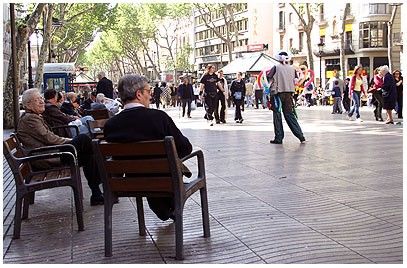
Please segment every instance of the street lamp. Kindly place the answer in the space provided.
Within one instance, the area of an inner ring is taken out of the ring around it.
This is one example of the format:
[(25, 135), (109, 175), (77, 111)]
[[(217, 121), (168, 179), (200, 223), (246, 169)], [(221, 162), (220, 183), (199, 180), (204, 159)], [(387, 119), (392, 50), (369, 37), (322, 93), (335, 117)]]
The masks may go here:
[(325, 45), (325, 44), (322, 39), (321, 39), (319, 44), (317, 44), (318, 46), (319, 51), (320, 63), (320, 87), (322, 90), (322, 60), (323, 48)]

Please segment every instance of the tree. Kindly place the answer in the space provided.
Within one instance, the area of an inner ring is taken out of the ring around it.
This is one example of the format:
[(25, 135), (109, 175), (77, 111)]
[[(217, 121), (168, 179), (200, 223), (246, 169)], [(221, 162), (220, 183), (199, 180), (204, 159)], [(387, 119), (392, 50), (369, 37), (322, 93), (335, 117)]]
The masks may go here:
[(346, 3), (345, 6), (342, 17), (342, 25), (340, 35), (340, 41), (341, 39), (340, 48), (340, 64), (342, 72), (342, 79), (345, 80), (346, 78), (347, 72), (345, 60), (345, 34), (346, 18), (348, 15), (350, 11), (350, 3)]
[[(306, 33), (307, 43), (307, 56), (309, 64), (310, 69), (314, 70), (314, 61), (312, 52), (311, 35), (311, 34), (315, 20), (313, 14), (317, 8), (320, 4), (312, 4), (308, 3), (302, 4), (296, 4), (290, 3), (290, 5), (293, 9), (297, 15), (300, 21), (303, 26), (304, 32)], [(304, 17), (306, 17), (307, 21), (306, 21)]]
[(55, 47), (59, 62), (76, 62), (80, 55), (84, 53), (86, 48), (91, 44), (98, 33), (114, 25), (116, 6), (112, 7), (108, 4), (99, 4), (93, 3), (91, 4), (59, 4), (59, 8), (55, 12), (57, 17), (64, 25), (58, 29), (53, 37), (56, 48)]
[(49, 53), (48, 52), (52, 28), (52, 17), (54, 5), (52, 4), (47, 4), (46, 8), (44, 10), (46, 20), (45, 27), (43, 30), (43, 41), (41, 46), (40, 55), (38, 61), (34, 86), (39, 89), (43, 80), (43, 77), (44, 63)]
[(32, 12), (24, 19), (16, 22), (17, 30), (17, 37), (16, 35), (17, 43), (17, 56), (16, 69), (13, 64), (9, 64), (7, 77), (3, 95), (3, 126), (5, 129), (13, 127), (14, 117), (13, 112), (14, 110), (12, 98), (13, 94), (13, 87), (20, 89), (22, 84), (13, 85), (13, 70), (17, 73), (17, 77), (20, 77), (20, 68), (23, 61), (23, 56), (26, 50), (29, 37), (34, 31), (40, 19), (43, 10), (46, 4), (40, 4), (36, 4)]

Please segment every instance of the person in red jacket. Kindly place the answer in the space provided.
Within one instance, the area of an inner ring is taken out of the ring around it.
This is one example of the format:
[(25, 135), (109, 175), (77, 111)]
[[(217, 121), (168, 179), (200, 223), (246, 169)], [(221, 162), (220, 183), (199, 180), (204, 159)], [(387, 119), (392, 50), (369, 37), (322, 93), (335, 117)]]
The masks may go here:
[(356, 120), (359, 122), (363, 122), (360, 118), (360, 114), (359, 110), (361, 98), (361, 93), (365, 94), (366, 96), (366, 92), (364, 88), (364, 82), (362, 76), (362, 66), (356, 66), (352, 77), (350, 83), (350, 87), (349, 96), (353, 101), (353, 105), (348, 115), (349, 120), (352, 120), (353, 113), (356, 113)]

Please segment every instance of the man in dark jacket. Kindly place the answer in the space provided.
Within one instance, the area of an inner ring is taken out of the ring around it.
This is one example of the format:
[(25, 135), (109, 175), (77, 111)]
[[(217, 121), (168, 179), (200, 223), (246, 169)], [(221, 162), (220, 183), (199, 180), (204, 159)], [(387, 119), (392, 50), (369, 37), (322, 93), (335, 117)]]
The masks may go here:
[[(166, 136), (173, 136), (179, 157), (183, 157), (192, 152), (192, 145), (176, 126), (172, 119), (163, 111), (155, 109), (149, 109), (150, 99), (150, 87), (146, 78), (142, 76), (134, 74), (135, 75), (125, 75), (119, 81), (118, 86), (119, 96), (124, 105), (124, 110), (107, 121), (104, 128), (104, 134), (106, 141), (125, 143), (149, 140), (162, 140)], [(164, 221), (173, 217), (173, 212), (174, 208), (172, 198), (147, 198), (150, 207), (159, 218)]]
[(185, 109), (186, 105), (188, 106), (187, 110), (187, 114), (188, 118), (191, 118), (190, 113), (191, 115), (191, 105), (193, 97), (194, 97), (192, 85), (189, 82), (189, 78), (186, 76), (183, 77), (183, 82), (178, 88), (178, 93), (181, 99), (182, 107), (182, 117), (186, 116), (185, 115)]
[(242, 123), (243, 119), (241, 113), (241, 107), (244, 103), (245, 96), (246, 92), (245, 82), (242, 78), (242, 74), (243, 73), (239, 72), (236, 75), (236, 80), (232, 81), (230, 88), (231, 96), (235, 105), (235, 122), (238, 123)]
[[(69, 115), (63, 112), (58, 108), (57, 104), (58, 92), (54, 89), (48, 89), (44, 92), (45, 106), (45, 110), (42, 115), (45, 121), (49, 127), (65, 126), (74, 121), (75, 121), (79, 128), (79, 132), (82, 134), (90, 135), (85, 122), (89, 120), (91, 121), (95, 120), (90, 116), (81, 117), (73, 115)], [(66, 129), (61, 129), (56, 133), (60, 136), (67, 137), (73, 137), (75, 132), (70, 132)]]
[(105, 77), (105, 73), (102, 71), (98, 73), (98, 77), (99, 81), (96, 87), (96, 93), (102, 93), (108, 98), (113, 99), (113, 82)]

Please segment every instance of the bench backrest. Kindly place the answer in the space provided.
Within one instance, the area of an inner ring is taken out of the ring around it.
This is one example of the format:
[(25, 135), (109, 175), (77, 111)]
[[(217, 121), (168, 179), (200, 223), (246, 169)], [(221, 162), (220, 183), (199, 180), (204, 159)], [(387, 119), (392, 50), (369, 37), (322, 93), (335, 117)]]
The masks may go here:
[(104, 119), (110, 118), (109, 117), (109, 113), (108, 109), (98, 109), (94, 110), (87, 110), (87, 114), (92, 116), (95, 120)]
[(93, 140), (93, 146), (98, 158), (97, 160), (102, 177), (105, 181), (106, 186), (113, 192), (153, 192), (170, 193), (177, 195), (181, 192), (183, 185), (182, 179), (181, 164), (176, 151), (173, 137), (165, 137), (165, 140), (148, 141), (129, 143), (111, 143), (103, 141)]
[(32, 170), (30, 164), (26, 163), (21, 164), (21, 161), (18, 159), (26, 156), (26, 155), (22, 148), (22, 146), (19, 141), (16, 135), (12, 134), (10, 137), (3, 141), (3, 153), (11, 169), (14, 176), (16, 185), (24, 185), (24, 179), (32, 173)]

